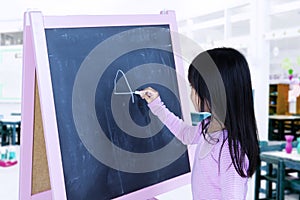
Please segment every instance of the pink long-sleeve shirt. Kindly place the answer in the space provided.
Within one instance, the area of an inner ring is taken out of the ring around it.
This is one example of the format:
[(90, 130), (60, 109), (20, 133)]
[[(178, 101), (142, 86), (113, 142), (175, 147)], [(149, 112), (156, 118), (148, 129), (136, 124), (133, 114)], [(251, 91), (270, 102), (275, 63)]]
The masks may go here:
[[(230, 155), (227, 139), (223, 146), (220, 160), (219, 155), (223, 139), (227, 136), (227, 131), (220, 131), (209, 134), (215, 139), (219, 139), (219, 142), (211, 141), (211, 144), (205, 140), (201, 132), (202, 128), (200, 123), (196, 126), (192, 126), (185, 123), (171, 112), (168, 110), (159, 97), (149, 104), (148, 105), (153, 114), (157, 115), (159, 118), (178, 139), (187, 145), (192, 144), (196, 144), (197, 146), (195, 153), (194, 162), (192, 169), (192, 178), (191, 182), (193, 198), (195, 200), (200, 200), (204, 199), (209, 200), (241, 200), (246, 199), (248, 178), (242, 178), (236, 171), (232, 162)], [(248, 168), (248, 159), (246, 162), (245, 170)]]

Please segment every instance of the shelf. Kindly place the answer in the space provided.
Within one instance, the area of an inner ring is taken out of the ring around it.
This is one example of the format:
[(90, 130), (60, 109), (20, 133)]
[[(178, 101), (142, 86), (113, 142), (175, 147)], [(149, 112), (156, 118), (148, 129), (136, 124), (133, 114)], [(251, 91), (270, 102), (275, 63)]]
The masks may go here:
[[(194, 31), (204, 29), (213, 28), (217, 27), (224, 26), (225, 21), (225, 17), (218, 17), (220, 18), (209, 20), (204, 21), (206, 22), (193, 23), (192, 21), (191, 25), (190, 23), (191, 27), (187, 27), (189, 26), (187, 23), (186, 28), (187, 29)], [(229, 22), (234, 23), (245, 21), (250, 19), (250, 14), (248, 13), (239, 13), (241, 14), (236, 14), (231, 16)], [(186, 31), (184, 27), (183, 30), (184, 31)]]
[[(212, 8), (208, 10), (204, 11), (202, 11), (200, 15), (193, 15), (188, 19), (186, 19), (179, 21), (178, 25), (181, 26), (185, 26), (185, 24), (189, 24), (194, 20), (196, 20), (200, 18), (205, 19), (205, 21), (211, 21), (207, 19), (209, 15), (209, 18), (220, 19), (220, 13), (221, 13), (223, 17), (226, 11), (230, 11), (237, 8), (245, 7), (251, 5), (251, 1), (249, 0), (238, 0), (240, 1), (230, 2), (226, 3), (226, 6), (224, 6), (218, 5), (220, 6), (215, 6)], [(216, 15), (215, 17), (213, 17), (211, 16)], [(223, 23), (225, 22), (223, 18)], [(194, 24), (198, 24), (197, 22)], [(219, 17), (216, 17), (217, 15)], [(251, 17), (247, 18), (250, 19), (250, 18)], [(243, 13), (244, 15), (244, 12)]]
[(300, 26), (297, 27), (285, 29), (279, 29), (264, 33), (263, 35), (264, 39), (269, 40), (277, 40), (286, 38), (299, 37), (300, 35)]
[(275, 91), (272, 92), (271, 90), (269, 96), (272, 96), (277, 97), (278, 96), (278, 92), (277, 91), (273, 92)]
[(200, 45), (204, 49), (209, 49), (219, 47), (231, 47), (240, 50), (247, 55), (248, 53), (247, 49), (251, 46), (252, 41), (251, 28), (253, 12), (253, 6), (252, 1), (248, 0), (240, 0), (238, 1), (225, 3), (224, 6), (216, 7), (212, 10), (208, 11), (197, 16), (194, 16), (184, 20), (178, 22), (180, 32), (186, 35), (192, 39)]
[[(299, 45), (300, 39), (300, 25), (298, 22), (300, 19), (300, 1), (291, 0), (285, 1), (280, 0), (252, 1), (247, 1), (237, 0), (235, 4), (225, 3), (223, 7), (219, 6), (200, 15), (179, 22), (180, 29), (189, 37), (202, 47), (205, 50), (220, 47), (232, 47), (242, 52), (249, 60), (249, 65), (252, 69), (253, 77), (253, 86), (258, 92), (256, 101), (265, 103), (276, 102), (276, 105), (270, 105), (269, 110), (275, 114), (284, 114), (289, 112), (288, 91), (290, 87), (283, 87), (279, 89), (277, 85), (268, 91), (267, 86), (261, 87), (263, 84), (260, 79), (263, 76), (269, 80), (267, 84), (273, 83), (277, 84), (288, 85), (290, 82), (287, 77), (287, 70), (281, 68), (282, 63), (285, 58), (290, 58), (293, 66), (300, 59), (297, 53), (300, 49)], [(271, 93), (278, 90), (278, 95), (271, 94), (266, 98), (261, 98), (262, 94)], [(276, 46), (279, 50), (278, 56), (272, 51)], [(300, 79), (300, 71), (295, 68), (293, 72), (298, 74)], [(259, 104), (256, 109), (261, 109)], [(256, 76), (256, 73), (264, 75)], [(276, 67), (274, 70), (270, 68)], [(259, 66), (259, 72), (257, 70)]]
[(211, 20), (197, 24), (193, 24), (192, 28), (189, 28), (193, 31), (204, 29), (212, 28), (215, 27), (224, 26), (224, 18), (221, 18), (217, 19)]
[(201, 43), (200, 42), (200, 46), (208, 48), (218, 47), (223, 46), (230, 46), (239, 49), (243, 48), (247, 48), (249, 44), (249, 37), (251, 37), (247, 35), (245, 36), (232, 37), (225, 40), (217, 40), (213, 41), (213, 44)]
[(289, 85), (287, 84), (271, 84), (269, 87), (269, 114), (284, 114), (288, 112), (288, 95)]
[(300, 8), (300, 1), (294, 1), (292, 2), (284, 3), (272, 6), (271, 7), (270, 11), (270, 15), (274, 15), (279, 14), (286, 12), (294, 11), (295, 10), (299, 10)]
[(229, 3), (226, 7), (228, 9), (233, 9), (238, 7), (242, 7), (245, 6), (250, 5), (251, 1), (249, 0), (244, 0), (240, 1), (237, 1)]

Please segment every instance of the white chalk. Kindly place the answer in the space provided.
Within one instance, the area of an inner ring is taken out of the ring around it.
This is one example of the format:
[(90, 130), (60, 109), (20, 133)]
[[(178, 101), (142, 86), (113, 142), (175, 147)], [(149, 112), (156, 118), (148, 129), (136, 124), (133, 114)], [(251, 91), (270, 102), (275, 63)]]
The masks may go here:
[(142, 91), (134, 91), (134, 94), (139, 95), (143, 94), (142, 93)]

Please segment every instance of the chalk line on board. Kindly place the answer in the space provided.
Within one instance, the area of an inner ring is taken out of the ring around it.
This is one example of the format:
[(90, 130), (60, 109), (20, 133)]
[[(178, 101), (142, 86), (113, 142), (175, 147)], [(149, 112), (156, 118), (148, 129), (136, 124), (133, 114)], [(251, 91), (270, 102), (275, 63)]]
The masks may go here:
[[(138, 94), (137, 95), (141, 93), (138, 91), (133, 91), (124, 72), (123, 71), (119, 69), (116, 74), (115, 78), (114, 79), (114, 94), (117, 95), (131, 95), (132, 103), (134, 103), (134, 94)], [(129, 92), (118, 92), (117, 89), (116, 84), (117, 86), (117, 78), (120, 73), (121, 73), (124, 78), (126, 83), (129, 90)]]

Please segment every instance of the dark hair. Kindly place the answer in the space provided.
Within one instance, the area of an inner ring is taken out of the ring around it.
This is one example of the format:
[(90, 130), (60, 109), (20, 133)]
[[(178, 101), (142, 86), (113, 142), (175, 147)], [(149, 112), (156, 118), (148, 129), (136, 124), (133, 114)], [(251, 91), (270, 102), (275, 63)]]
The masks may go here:
[[(224, 125), (229, 135), (223, 141), (222, 148), (227, 138), (232, 161), (237, 172), (242, 177), (250, 177), (255, 173), (259, 158), (259, 150), (257, 129), (254, 111), (252, 88), (250, 72), (246, 58), (238, 51), (231, 48), (215, 48), (201, 53), (195, 58), (189, 68), (188, 74), (188, 78), (191, 85), (195, 90), (199, 97), (199, 110), (203, 111), (205, 103), (211, 111), (211, 119), (215, 119)], [(247, 155), (249, 162), (249, 166), (245, 173), (244, 168), (245, 164), (245, 155)], [(207, 128), (201, 132), (206, 136)], [(222, 149), (221, 147), (219, 158), (220, 159)]]

